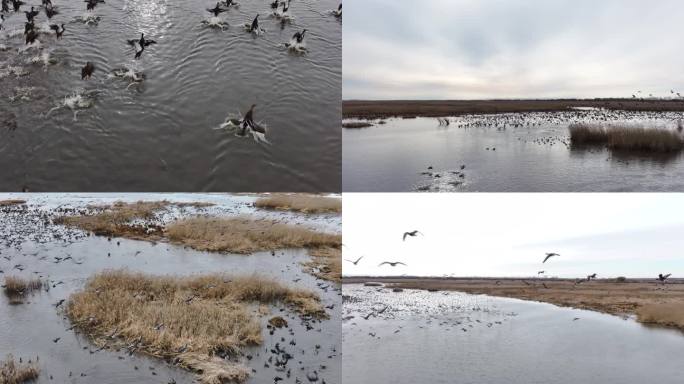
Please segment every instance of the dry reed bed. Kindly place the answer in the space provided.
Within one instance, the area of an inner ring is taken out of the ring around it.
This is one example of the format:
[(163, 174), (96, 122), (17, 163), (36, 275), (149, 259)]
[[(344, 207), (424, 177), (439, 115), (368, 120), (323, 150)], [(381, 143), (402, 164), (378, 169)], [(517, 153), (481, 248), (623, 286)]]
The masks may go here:
[(257, 199), (254, 205), (258, 208), (278, 210), (285, 210), (306, 213), (341, 213), (342, 209), (342, 200), (338, 198), (310, 195), (275, 194)]
[(199, 374), (203, 383), (220, 383), (226, 381), (244, 381), (248, 375), (247, 367), (228, 359), (236, 360), (244, 346), (259, 345), (262, 341), (260, 324), (257, 317), (250, 309), (251, 304), (283, 304), (305, 317), (322, 318), (327, 317), (318, 297), (314, 292), (289, 288), (273, 280), (257, 276), (233, 277), (222, 275), (210, 275), (190, 277), (158, 277), (118, 270), (100, 273), (89, 279), (83, 291), (71, 295), (66, 310), (71, 323), (90, 337), (100, 346), (123, 347), (170, 361)]
[(140, 201), (135, 203), (131, 203), (117, 202), (111, 205), (103, 206), (95, 206), (89, 207), (95, 211), (92, 215), (70, 216), (64, 216), (56, 219), (55, 222), (66, 226), (75, 227), (88, 231), (100, 236), (118, 236), (135, 238), (149, 236), (149, 230), (143, 226), (138, 226), (132, 225), (132, 222), (138, 220), (148, 220), (153, 219), (158, 212), (167, 208), (170, 203), (167, 201), (162, 201), (148, 202)]
[(5, 276), (4, 283), (4, 290), (5, 294), (10, 300), (10, 304), (18, 304), (22, 303), (24, 298), (36, 291), (42, 289), (45, 283), (44, 281), (38, 278), (25, 279), (14, 276)]
[(4, 207), (18, 205), (22, 205), (26, 203), (26, 201), (25, 200), (17, 199), (9, 199), (5, 200), (0, 200), (0, 207)]
[(12, 355), (8, 355), (4, 361), (0, 361), (0, 384), (20, 384), (30, 382), (38, 378), (40, 370), (35, 363), (17, 363)]
[(592, 145), (597, 144), (604, 145), (613, 150), (621, 150), (665, 153), (681, 151), (684, 147), (684, 141), (678, 132), (665, 128), (654, 127), (650, 128), (639, 126), (609, 125), (578, 123), (569, 126), (571, 140), (574, 145)]

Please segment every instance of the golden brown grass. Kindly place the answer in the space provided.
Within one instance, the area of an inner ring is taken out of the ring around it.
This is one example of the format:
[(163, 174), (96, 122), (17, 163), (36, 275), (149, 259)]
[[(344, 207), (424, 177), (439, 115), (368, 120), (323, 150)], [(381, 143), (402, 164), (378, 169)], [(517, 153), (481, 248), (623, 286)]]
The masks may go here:
[(21, 205), (26, 203), (26, 201), (25, 200), (17, 199), (9, 199), (5, 200), (0, 200), (0, 207), (10, 206), (17, 205)]
[(6, 276), (4, 280), (4, 291), (12, 304), (18, 304), (22, 302), (24, 298), (36, 290), (40, 290), (44, 286), (44, 281), (38, 278), (26, 279), (13, 276)]
[(32, 381), (38, 378), (40, 370), (35, 363), (27, 364), (17, 363), (12, 355), (8, 355), (4, 361), (0, 361), (0, 384), (20, 384)]
[(684, 329), (684, 307), (681, 302), (670, 302), (668, 303), (659, 303), (645, 304), (638, 308), (636, 312), (638, 321), (642, 323), (660, 325)]
[(145, 236), (148, 230), (142, 226), (131, 225), (134, 220), (148, 220), (153, 218), (156, 213), (166, 208), (170, 203), (166, 201), (146, 202), (140, 201), (135, 203), (131, 203), (117, 202), (111, 205), (106, 206), (92, 207), (95, 211), (93, 215), (73, 216), (64, 216), (57, 219), (56, 222), (63, 225), (79, 228), (83, 230), (92, 232), (97, 235), (104, 236), (113, 236), (134, 237)]
[(580, 145), (591, 144), (606, 144), (610, 149), (618, 150), (652, 152), (663, 153), (681, 151), (684, 147), (684, 142), (678, 132), (665, 128), (616, 125), (606, 125), (581, 123), (579, 124), (572, 124), (569, 128), (572, 143)]
[(204, 383), (218, 383), (224, 380), (243, 380), (248, 376), (245, 368), (220, 358), (225, 355), (236, 356), (242, 347), (262, 343), (260, 324), (255, 314), (249, 310), (251, 304), (283, 303), (302, 315), (322, 318), (327, 316), (317, 295), (313, 292), (289, 288), (273, 280), (257, 276), (235, 277), (220, 275), (210, 275), (191, 277), (156, 277), (119, 270), (103, 272), (89, 279), (84, 290), (70, 296), (66, 313), (75, 326), (89, 335), (98, 345), (135, 346), (131, 349), (154, 356), (178, 362), (182, 366), (200, 374)]
[(342, 200), (338, 198), (320, 196), (296, 194), (275, 194), (268, 196), (259, 198), (254, 205), (259, 208), (281, 210), (295, 211), (305, 213), (340, 213), (342, 210)]
[(321, 248), (310, 249), (309, 254), (313, 257), (311, 261), (304, 263), (307, 272), (319, 278), (331, 281), (340, 282), (342, 273), (342, 253), (340, 248), (326, 247), (319, 247)]
[(166, 235), (173, 242), (189, 246), (197, 250), (239, 253), (243, 254), (261, 251), (288, 248), (298, 248), (341, 247), (341, 235), (322, 233), (308, 229), (280, 223), (268, 220), (256, 220), (244, 217), (236, 218), (222, 218), (196, 217), (180, 220), (168, 225), (166, 229)]

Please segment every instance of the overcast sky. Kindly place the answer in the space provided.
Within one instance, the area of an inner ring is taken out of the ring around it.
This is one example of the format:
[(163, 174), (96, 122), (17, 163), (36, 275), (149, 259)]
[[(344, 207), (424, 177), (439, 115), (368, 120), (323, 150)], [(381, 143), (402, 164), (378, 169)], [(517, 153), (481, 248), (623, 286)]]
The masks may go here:
[[(681, 194), (415, 194), (345, 194), (343, 215), (344, 259), (355, 259), (365, 256), (357, 266), (344, 262), (344, 275), (357, 275), (482, 276), (507, 277), (536, 276), (538, 271), (545, 270), (549, 276), (580, 277), (595, 273), (602, 277), (654, 277), (661, 273), (673, 273), (675, 277), (684, 277), (684, 198)], [(403, 232), (417, 229), (425, 235), (401, 241)], [(377, 266), (383, 261), (403, 261), (408, 267)], [(541, 264), (546, 252), (556, 252), (562, 255)]]
[(427, 0), (415, 1), (381, 0), (347, 0), (344, 5), (343, 44), (343, 98), (348, 99), (462, 99), (588, 97), (629, 97), (638, 90), (661, 96), (669, 95), (671, 89), (684, 92), (684, 0)]

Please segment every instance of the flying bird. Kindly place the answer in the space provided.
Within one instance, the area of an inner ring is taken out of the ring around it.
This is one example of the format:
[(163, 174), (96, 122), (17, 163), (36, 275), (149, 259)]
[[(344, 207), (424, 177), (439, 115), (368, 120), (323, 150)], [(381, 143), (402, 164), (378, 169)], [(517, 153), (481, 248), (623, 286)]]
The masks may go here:
[(546, 253), (546, 256), (544, 260), (543, 261), (544, 264), (548, 259), (552, 258), (550, 257), (560, 256), (559, 254), (555, 253)]
[(538, 275), (544, 274), (546, 272), (544, 271), (540, 271), (539, 270)]
[(385, 264), (389, 265), (393, 267), (395, 267), (400, 264), (401, 265), (408, 266), (404, 263), (400, 262), (387, 262), (387, 261), (377, 265), (380, 266), (385, 265)]
[(405, 241), (407, 236), (415, 237), (419, 234), (423, 235), (422, 234), (422, 233), (417, 230), (415, 230), (411, 232), (405, 232), (403, 235), (403, 241)]
[(671, 275), (672, 274), (662, 275), (664, 274), (659, 274), (658, 279), (660, 281), (664, 283)]
[(352, 264), (357, 265), (359, 262), (364, 256), (359, 257), (356, 261), (355, 261), (347, 259), (344, 260), (352, 263)]
[(587, 276), (587, 281), (589, 281), (593, 279), (596, 279), (597, 275), (595, 272), (594, 274), (590, 275)]

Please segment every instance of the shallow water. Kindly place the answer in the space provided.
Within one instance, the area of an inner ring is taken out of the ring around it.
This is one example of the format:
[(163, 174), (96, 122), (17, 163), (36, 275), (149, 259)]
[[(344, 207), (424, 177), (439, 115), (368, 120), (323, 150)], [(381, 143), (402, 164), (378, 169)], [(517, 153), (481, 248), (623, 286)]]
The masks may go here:
[(450, 126), (440, 126), (435, 118), (393, 119), (366, 129), (343, 129), (343, 190), (350, 192), (370, 191), (493, 192), (561, 192), (684, 191), (684, 160), (679, 154), (668, 157), (615, 153), (601, 147), (575, 149), (570, 146), (568, 127), (572, 122), (640, 122), (671, 127), (682, 117), (682, 113), (638, 113), (585, 110), (560, 113), (539, 113), (452, 117)]
[[(304, 383), (307, 373), (315, 370), (329, 383), (341, 383), (341, 345), (339, 329), (341, 300), (339, 286), (320, 280), (303, 272), (300, 263), (309, 259), (305, 250), (281, 250), (273, 257), (269, 251), (248, 255), (213, 254), (167, 244), (83, 236), (79, 232), (52, 225), (40, 226), (44, 218), (33, 210), (50, 213), (60, 208), (79, 208), (89, 204), (110, 202), (115, 196), (89, 195), (34, 195), (29, 195), (30, 214), (0, 214), (0, 269), (6, 274), (28, 277), (36, 274), (51, 281), (50, 289), (31, 296), (24, 304), (10, 306), (5, 295), (0, 295), (0, 355), (12, 354), (25, 359), (40, 357), (39, 365), (42, 371), (38, 383), (69, 382), (166, 383), (173, 379), (179, 383), (193, 383), (196, 376), (158, 360), (138, 355), (129, 355), (127, 351), (99, 350), (83, 336), (72, 330), (61, 309), (53, 305), (83, 287), (87, 278), (98, 271), (121, 268), (159, 275), (188, 275), (206, 273), (251, 274), (257, 272), (293, 286), (311, 289), (319, 293), (325, 306), (334, 305), (334, 310), (329, 310), (330, 320), (305, 322), (288, 310), (282, 312), (279, 306), (272, 306), (272, 314), (286, 317), (293, 334), (285, 327), (271, 335), (265, 328), (269, 316), (262, 317), (264, 342), (261, 346), (245, 349), (244, 354), (254, 356), (251, 360), (242, 359), (245, 364), (254, 370), (248, 383), (272, 382), (276, 375), (284, 378), (283, 383), (294, 383), (297, 378)], [(159, 219), (164, 221), (193, 214), (231, 215), (257, 212), (249, 204), (251, 197), (219, 195), (155, 195), (119, 195), (116, 200), (135, 201), (144, 196), (149, 200), (159, 200), (159, 196), (174, 201), (211, 201), (220, 205), (207, 209), (172, 209)], [(290, 378), (270, 367), (263, 366), (276, 342), (294, 356), (289, 365), (292, 371)], [(317, 217), (300, 217), (292, 221), (283, 216), (281, 220), (324, 230), (339, 231), (340, 223), (324, 215)], [(20, 272), (12, 267), (18, 263), (26, 268)], [(67, 256), (73, 259), (59, 261), (54, 258)], [(296, 340), (296, 347), (289, 344), (291, 339)]]
[[(684, 334), (673, 330), (648, 328), (630, 320), (594, 312), (557, 307), (549, 304), (458, 293), (432, 293), (408, 290), (400, 293), (357, 285), (344, 285), (343, 344), (343, 381), (353, 383), (389, 383), (406, 384), (419, 382), (442, 383), (575, 383), (581, 382), (615, 384), (654, 382), (680, 384), (684, 378), (681, 368), (681, 352), (684, 347)], [(388, 307), (383, 314), (365, 320), (359, 316)]]
[[(24, 12), (9, 14), (0, 35), (0, 165), (0, 190), (20, 190), (25, 186), (34, 191), (316, 191), (340, 191), (341, 148), (339, 126), (341, 111), (341, 20), (327, 13), (338, 5), (337, 0), (295, 0), (289, 8), (294, 18), (285, 24), (272, 16), (268, 2), (247, 0), (219, 16), (229, 27), (215, 28), (202, 23), (212, 17), (206, 10), (216, 2), (190, 2), (175, 0), (112, 0), (97, 6), (93, 14), (101, 18), (97, 24), (85, 24), (80, 18), (86, 14), (84, 2), (56, 1), (60, 13), (48, 21), (44, 11), (36, 18), (36, 26), (49, 32), (49, 23), (65, 23), (66, 32), (60, 41), (52, 34), (40, 34), (38, 48), (26, 48), (23, 43)], [(228, 116), (244, 113), (255, 103), (255, 121), (267, 127), (266, 137), (270, 144), (236, 136), (234, 132), (218, 128)], [(295, 32), (307, 28), (306, 41), (308, 49), (306, 55), (291, 54), (285, 46)], [(134, 59), (134, 51), (125, 41), (138, 38), (141, 32), (158, 43), (147, 48), (139, 61)], [(258, 12), (266, 33), (257, 37), (245, 32), (243, 24), (251, 21)], [(142, 82), (133, 84), (132, 78), (114, 77), (112, 72), (127, 67), (146, 76)], [(64, 106), (65, 97), (87, 93), (90, 106)], [(97, 68), (91, 80), (82, 82), (79, 71), (86, 61), (92, 61)], [(35, 87), (28, 97), (9, 100), (19, 87)]]

